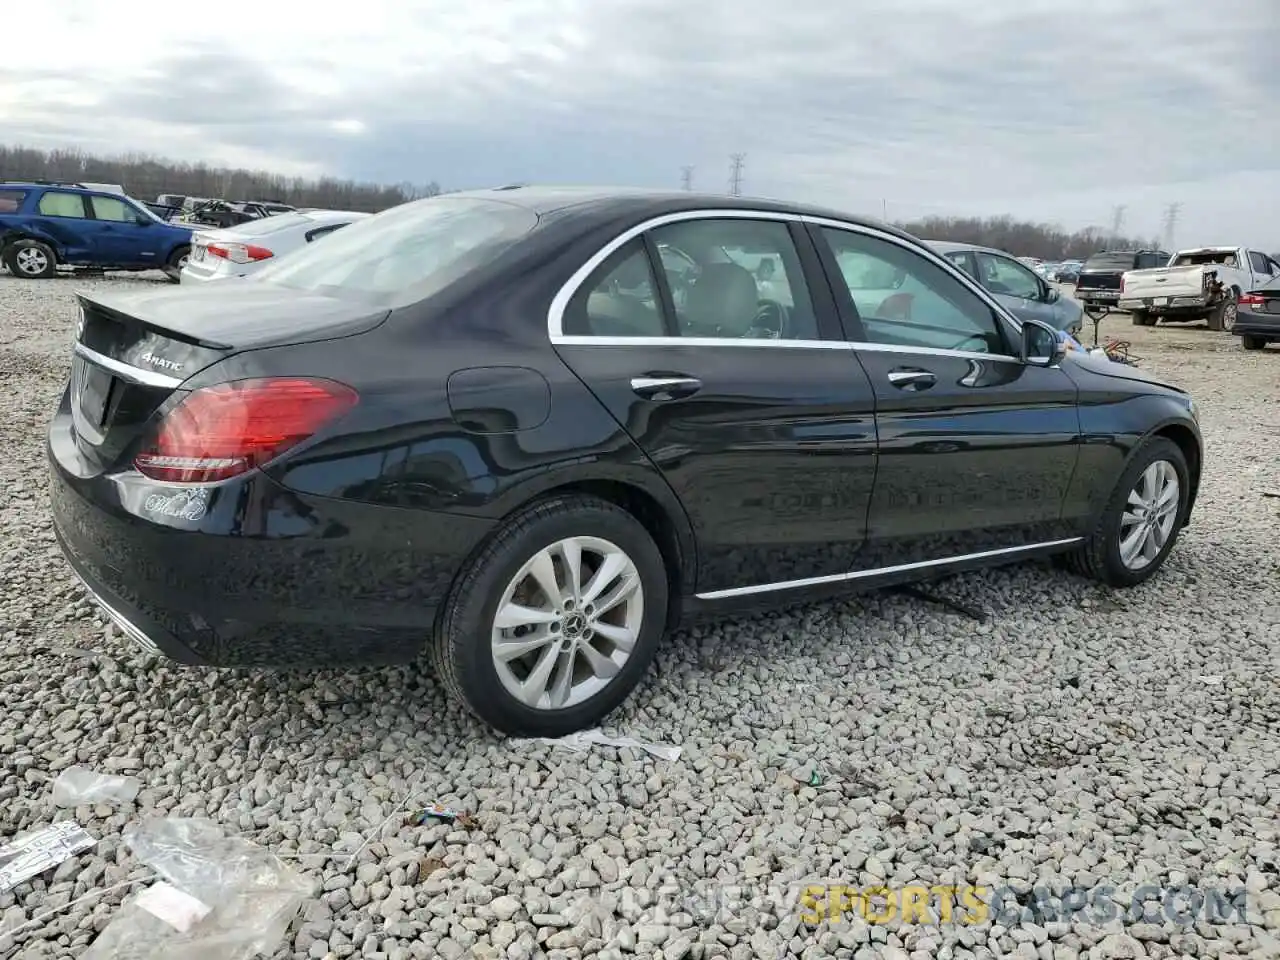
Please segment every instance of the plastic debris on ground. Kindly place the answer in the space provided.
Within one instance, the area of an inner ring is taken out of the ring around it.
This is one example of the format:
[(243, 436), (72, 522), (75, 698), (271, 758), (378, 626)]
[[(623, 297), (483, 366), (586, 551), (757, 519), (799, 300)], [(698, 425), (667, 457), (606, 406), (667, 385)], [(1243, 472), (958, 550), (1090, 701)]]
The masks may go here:
[(594, 745), (638, 749), (658, 758), (668, 761), (675, 761), (681, 756), (681, 748), (667, 745), (644, 742), (628, 737), (610, 737), (597, 728), (573, 733), (560, 738), (533, 738), (531, 742), (539, 743), (562, 747), (580, 753), (589, 751)]
[(459, 812), (435, 802), (434, 804), (415, 812), (411, 817), (412, 821), (420, 825), (429, 819), (436, 819), (448, 822), (453, 822), (460, 816)]
[(98, 841), (74, 821), (64, 821), (20, 836), (0, 849), (0, 893), (6, 892), (27, 880), (55, 867), (71, 857), (95, 845)]
[(53, 783), (53, 804), (58, 807), (71, 808), (84, 804), (115, 803), (130, 803), (135, 800), (141, 788), (141, 783), (137, 778), (98, 773), (83, 767), (73, 766), (63, 771)]
[(139, 860), (154, 870), (162, 879), (130, 898), (82, 956), (81, 960), (248, 960), (258, 954), (271, 955), (286, 936), (288, 927), (311, 890), (311, 885), (267, 849), (244, 838), (227, 836), (219, 825), (208, 819), (153, 819), (125, 828), (123, 840)]

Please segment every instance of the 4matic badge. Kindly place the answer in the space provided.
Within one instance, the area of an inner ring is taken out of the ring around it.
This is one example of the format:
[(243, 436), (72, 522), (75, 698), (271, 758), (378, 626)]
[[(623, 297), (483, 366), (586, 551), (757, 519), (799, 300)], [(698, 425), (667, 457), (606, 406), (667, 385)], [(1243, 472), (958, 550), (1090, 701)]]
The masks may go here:
[(154, 515), (190, 521), (195, 521), (204, 517), (208, 507), (208, 491), (202, 487), (167, 496), (155, 493), (146, 499), (143, 509)]
[(148, 363), (161, 368), (175, 372), (181, 371), (183, 364), (157, 356), (149, 352), (139, 358), (144, 362)]

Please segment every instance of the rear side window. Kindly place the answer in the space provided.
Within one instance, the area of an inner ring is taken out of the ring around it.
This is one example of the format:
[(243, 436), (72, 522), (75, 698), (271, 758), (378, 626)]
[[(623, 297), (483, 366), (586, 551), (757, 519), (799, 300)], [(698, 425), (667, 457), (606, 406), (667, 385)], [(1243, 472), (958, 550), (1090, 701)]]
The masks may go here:
[(612, 254), (575, 293), (566, 310), (562, 326), (565, 335), (580, 336), (659, 337), (668, 335), (650, 259), (643, 242), (637, 239), (631, 241)]
[(19, 211), (25, 199), (26, 191), (6, 190), (0, 190), (0, 214), (9, 213), (15, 213)]
[(40, 215), (69, 218), (85, 218), (84, 196), (80, 194), (49, 190), (45, 192), (40, 198), (38, 205)]
[(311, 244), (255, 275), (258, 281), (336, 296), (347, 295), (393, 309), (422, 300), (491, 260), (531, 232), (537, 224), (537, 216), (525, 207), (487, 199), (436, 197), (399, 206), (348, 225), (322, 243)]

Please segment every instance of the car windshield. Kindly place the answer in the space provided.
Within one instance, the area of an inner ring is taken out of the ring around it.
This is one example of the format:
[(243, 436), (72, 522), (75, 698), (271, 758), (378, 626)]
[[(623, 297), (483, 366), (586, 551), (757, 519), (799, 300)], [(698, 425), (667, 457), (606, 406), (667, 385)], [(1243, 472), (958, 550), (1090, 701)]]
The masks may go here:
[(258, 281), (334, 296), (349, 296), (393, 308), (424, 299), (488, 261), (528, 234), (537, 224), (537, 215), (516, 204), (485, 199), (437, 197), (398, 206), (358, 221), (327, 237), (325, 244), (317, 244), (289, 256), (255, 275)]

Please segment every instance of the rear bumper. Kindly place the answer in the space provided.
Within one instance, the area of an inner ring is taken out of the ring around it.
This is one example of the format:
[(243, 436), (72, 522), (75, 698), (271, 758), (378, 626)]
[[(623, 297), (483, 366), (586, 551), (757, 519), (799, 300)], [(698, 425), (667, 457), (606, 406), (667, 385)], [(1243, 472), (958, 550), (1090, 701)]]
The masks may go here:
[(1236, 320), (1230, 332), (1238, 336), (1249, 335), (1280, 339), (1280, 314), (1261, 314), (1250, 311), (1240, 310), (1237, 314)]
[(1211, 308), (1204, 298), (1195, 296), (1165, 296), (1147, 297), (1125, 297), (1120, 300), (1118, 308), (1128, 311), (1145, 311), (1155, 314), (1164, 314), (1203, 313)]
[(457, 569), (493, 526), (489, 520), (297, 495), (258, 472), (205, 490), (199, 510), (166, 509), (166, 502), (186, 488), (152, 482), (131, 471), (110, 475), (84, 476), (68, 423), (56, 418), (49, 434), (50, 492), (54, 531), (70, 566), (118, 626), (144, 648), (185, 664), (238, 667), (370, 666), (410, 662), (422, 653)]

